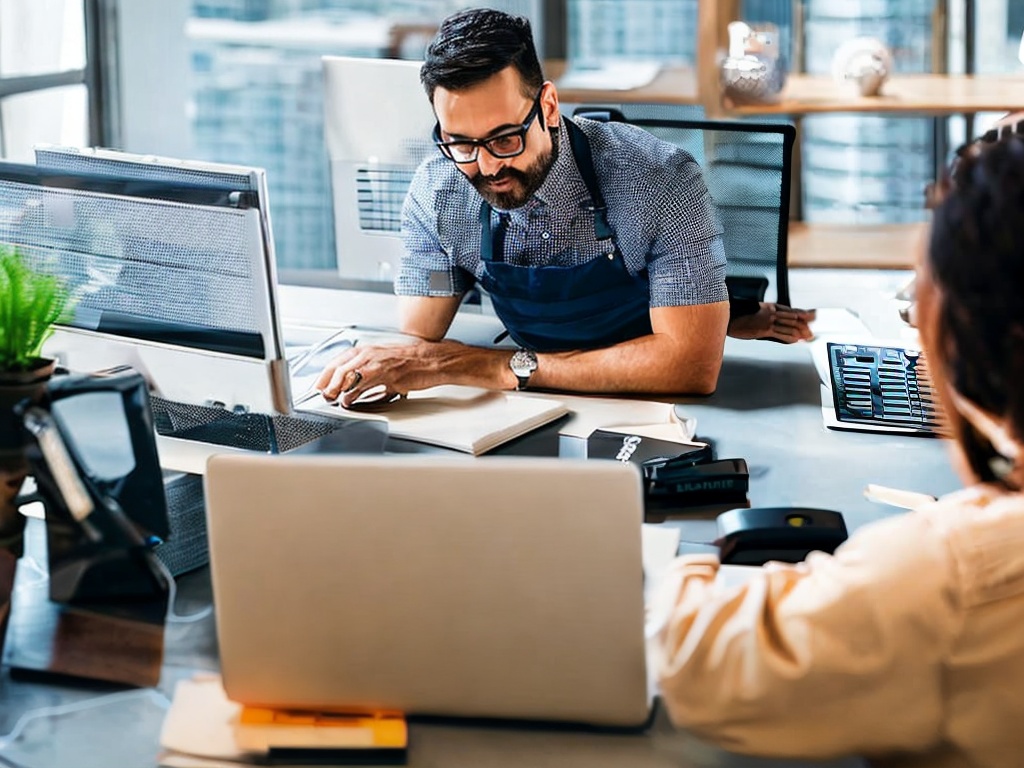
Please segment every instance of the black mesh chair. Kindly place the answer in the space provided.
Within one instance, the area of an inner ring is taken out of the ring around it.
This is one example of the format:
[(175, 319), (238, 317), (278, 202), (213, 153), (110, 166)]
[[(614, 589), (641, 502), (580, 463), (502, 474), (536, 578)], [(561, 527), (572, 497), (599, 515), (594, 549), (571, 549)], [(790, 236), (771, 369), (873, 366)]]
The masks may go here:
[(702, 167), (705, 180), (718, 209), (724, 229), (724, 242), (727, 258), (727, 282), (732, 300), (767, 300), (789, 305), (787, 246), (792, 156), (796, 132), (792, 125), (784, 123), (758, 123), (743, 121), (709, 121), (682, 117), (690, 108), (659, 105), (626, 104), (613, 108), (598, 106), (578, 106), (572, 115), (595, 119), (628, 122), (686, 150)]

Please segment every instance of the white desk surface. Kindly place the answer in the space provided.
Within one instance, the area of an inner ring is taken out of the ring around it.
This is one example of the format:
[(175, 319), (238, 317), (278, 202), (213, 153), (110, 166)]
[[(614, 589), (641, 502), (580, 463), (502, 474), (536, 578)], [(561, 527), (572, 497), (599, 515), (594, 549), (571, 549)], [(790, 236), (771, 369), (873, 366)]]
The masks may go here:
[[(822, 425), (817, 375), (806, 346), (730, 340), (718, 390), (714, 397), (685, 399), (679, 407), (698, 419), (698, 433), (715, 439), (720, 457), (744, 456), (751, 470), (751, 504), (819, 506), (843, 511), (851, 528), (897, 511), (865, 500), (862, 491), (869, 482), (939, 495), (959, 486), (940, 440), (830, 431)], [(157, 689), (128, 694), (96, 708), (74, 710), (74, 703), (97, 696), (101, 691), (0, 680), (0, 755), (20, 766), (84, 766), (86, 753), (96, 752), (99, 765), (154, 766), (159, 727), (174, 683), (201, 670), (217, 670), (218, 663), (212, 618), (200, 621), (167, 625), (164, 674)], [(694, 766), (736, 766), (744, 768), (778, 768), (795, 765), (792, 761), (767, 761), (727, 755), (673, 729), (662, 714), (647, 734), (630, 736), (459, 724), (413, 725), (409, 765), (449, 768), (489, 768), (535, 766), (660, 768)], [(801, 306), (840, 307), (849, 301), (870, 330), (883, 337), (901, 333), (892, 296), (910, 276), (906, 272), (793, 271), (790, 278), (793, 301)], [(346, 323), (394, 325), (394, 297), (287, 287), (280, 289), (286, 325), (293, 329), (330, 329)], [(197, 612), (209, 605), (209, 581), (198, 573), (182, 578), (176, 608), (181, 615)], [(467, 316), (460, 319), (454, 335), (466, 341), (489, 341), (493, 318)], [(18, 738), (6, 743), (3, 738), (27, 711), (51, 705), (71, 705), (71, 710), (25, 724)], [(863, 765), (854, 759), (820, 765), (852, 767)]]

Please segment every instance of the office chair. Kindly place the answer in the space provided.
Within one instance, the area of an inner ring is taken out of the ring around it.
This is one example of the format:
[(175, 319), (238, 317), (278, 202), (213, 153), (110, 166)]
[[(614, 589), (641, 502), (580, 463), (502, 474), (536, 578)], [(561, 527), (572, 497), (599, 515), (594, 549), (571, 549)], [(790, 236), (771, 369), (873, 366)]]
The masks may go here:
[(668, 105), (623, 104), (617, 108), (602, 106), (578, 106), (572, 116), (631, 123), (691, 153), (701, 166), (706, 183), (721, 217), (727, 262), (727, 283), (732, 300), (767, 301), (789, 305), (787, 250), (791, 170), (795, 128), (786, 123), (756, 123), (744, 121), (709, 121), (688, 118), (689, 107)]

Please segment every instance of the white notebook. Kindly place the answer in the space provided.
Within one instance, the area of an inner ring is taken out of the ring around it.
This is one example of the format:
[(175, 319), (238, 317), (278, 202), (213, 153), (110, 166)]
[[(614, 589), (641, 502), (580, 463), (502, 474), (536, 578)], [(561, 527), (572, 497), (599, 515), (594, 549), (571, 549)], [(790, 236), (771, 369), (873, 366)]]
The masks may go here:
[(342, 408), (319, 397), (305, 401), (297, 410), (324, 415), (387, 420), (389, 435), (478, 455), (525, 434), (568, 413), (566, 405), (559, 401), (456, 385), (446, 385), (411, 393), (407, 397), (370, 412)]
[(386, 420), (391, 436), (479, 455), (567, 414), (568, 407), (560, 401), (463, 386), (447, 385), (411, 393), (405, 398), (389, 404), (360, 409), (346, 409), (327, 401), (311, 388), (324, 366), (345, 349), (362, 344), (384, 345), (405, 344), (419, 340), (389, 329), (352, 326), (340, 330), (317, 345), (290, 359), (291, 382), (296, 410), (335, 417)]

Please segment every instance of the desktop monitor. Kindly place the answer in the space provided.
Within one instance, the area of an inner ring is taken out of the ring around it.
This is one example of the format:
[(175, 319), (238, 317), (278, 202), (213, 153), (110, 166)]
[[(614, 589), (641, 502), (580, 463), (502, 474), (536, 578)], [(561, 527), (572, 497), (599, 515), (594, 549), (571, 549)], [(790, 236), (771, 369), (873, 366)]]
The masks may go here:
[[(325, 135), (330, 159), (338, 269), (343, 278), (391, 282), (398, 269), (403, 246), (400, 237), (400, 214), (407, 189), (418, 164), (436, 150), (430, 137), (436, 120), (419, 78), (421, 62), (324, 57), (325, 95)], [(605, 119), (623, 119), (689, 151), (700, 164), (723, 224), (728, 278), (732, 295), (789, 303), (786, 256), (791, 168), (795, 129), (790, 124), (692, 120), (693, 109), (661, 105), (622, 104), (611, 110), (603, 106), (584, 109)]]
[[(21, 244), (36, 261), (45, 262), (69, 279), (77, 299), (74, 316), (49, 340), (46, 351), (72, 370), (89, 370), (127, 364), (145, 373), (159, 398), (182, 403), (220, 407), (236, 412), (289, 413), (291, 403), (283, 343), (276, 303), (276, 270), (264, 172), (260, 169), (141, 156), (107, 150), (40, 147), (35, 170), (0, 168), (0, 204), (12, 211), (0, 224), (0, 239)], [(179, 200), (163, 199), (166, 189), (180, 190)]]
[[(276, 272), (265, 175), (261, 169), (129, 154), (112, 150), (40, 147), (35, 167), (0, 163), (0, 242), (18, 246), (32, 266), (65, 276), (76, 298), (74, 313), (49, 340), (43, 351), (73, 371), (94, 371), (128, 365), (143, 374), (148, 380), (157, 431), (161, 436), (272, 453), (287, 451), (346, 427), (346, 450), (371, 450), (382, 441), (381, 430), (339, 418), (291, 415), (293, 402), (276, 295)], [(201, 473), (199, 453), (168, 450), (165, 467)]]
[(251, 188), (225, 183), (197, 184), (191, 179), (130, 177), (0, 162), (0, 243), (16, 247), (31, 267), (64, 277), (75, 299), (72, 317), (59, 325), (42, 350), (68, 370), (86, 372), (129, 366), (142, 374), (150, 386), (157, 427), (161, 434), (260, 450), (277, 448), (266, 415), (290, 411), (290, 389), (274, 298), (273, 262), (267, 252), (257, 176)]

